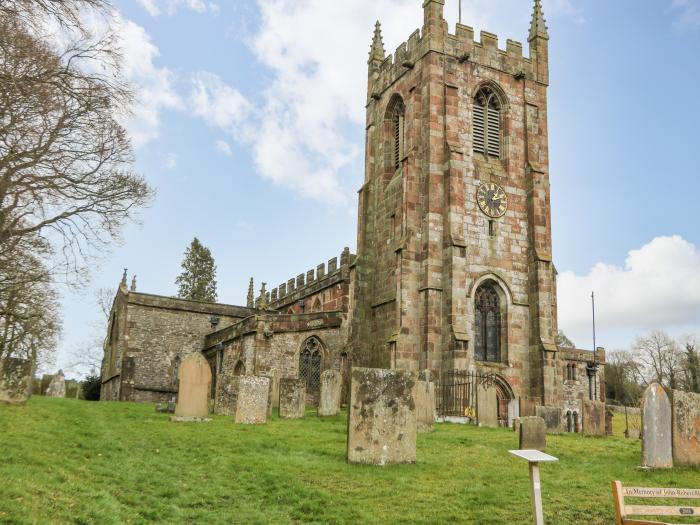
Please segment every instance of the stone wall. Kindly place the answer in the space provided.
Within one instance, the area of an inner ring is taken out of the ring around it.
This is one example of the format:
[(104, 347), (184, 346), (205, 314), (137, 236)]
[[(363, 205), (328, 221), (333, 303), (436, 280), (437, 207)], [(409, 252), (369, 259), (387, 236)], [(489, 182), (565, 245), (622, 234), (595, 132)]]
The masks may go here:
[[(252, 311), (241, 307), (192, 301), (132, 292), (120, 286), (111, 315), (102, 373), (103, 383), (101, 400), (123, 400), (145, 402), (163, 402), (171, 400), (177, 396), (177, 370), (181, 362), (190, 354), (202, 350), (205, 335), (233, 324), (250, 315)], [(216, 327), (212, 328), (212, 317), (218, 320)]]

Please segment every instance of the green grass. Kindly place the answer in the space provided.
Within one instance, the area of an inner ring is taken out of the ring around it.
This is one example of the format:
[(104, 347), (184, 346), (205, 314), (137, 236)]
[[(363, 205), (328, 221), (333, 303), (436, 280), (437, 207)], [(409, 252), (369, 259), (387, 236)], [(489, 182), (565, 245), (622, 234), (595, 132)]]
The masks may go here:
[[(507, 450), (517, 448), (517, 435), (509, 430), (442, 424), (431, 434), (418, 436), (418, 464), (381, 468), (346, 465), (345, 457), (345, 417), (320, 420), (309, 411), (305, 420), (283, 421), (275, 418), (263, 426), (235, 426), (230, 418), (217, 417), (209, 424), (170, 424), (167, 415), (156, 414), (152, 405), (83, 402), (34, 397), (26, 407), (0, 406), (0, 523), (24, 524), (71, 523), (87, 524), (156, 523), (284, 524), (288, 523), (415, 524), (457, 523), (500, 524), (531, 524), (528, 472), (525, 462), (509, 455)], [(549, 524), (611, 524), (613, 517), (610, 480), (649, 486), (699, 486), (698, 470), (639, 471), (640, 442), (616, 437), (605, 439), (566, 435), (548, 437), (549, 452), (560, 458), (560, 462), (542, 466), (543, 494), (546, 519)]]

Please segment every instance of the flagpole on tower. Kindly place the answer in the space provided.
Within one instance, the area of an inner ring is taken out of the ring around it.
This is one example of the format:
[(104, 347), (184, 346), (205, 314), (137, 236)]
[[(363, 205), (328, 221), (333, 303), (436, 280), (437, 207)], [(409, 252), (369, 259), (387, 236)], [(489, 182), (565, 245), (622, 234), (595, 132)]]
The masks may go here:
[(459, 0), (459, 14), (458, 18), (459, 24), (462, 24), (462, 0)]

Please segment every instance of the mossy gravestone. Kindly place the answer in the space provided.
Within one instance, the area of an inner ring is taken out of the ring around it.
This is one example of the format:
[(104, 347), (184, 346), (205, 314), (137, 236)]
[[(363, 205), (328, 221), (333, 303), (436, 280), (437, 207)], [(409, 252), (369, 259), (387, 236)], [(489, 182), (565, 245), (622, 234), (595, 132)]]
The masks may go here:
[(672, 444), (672, 413), (670, 400), (664, 388), (659, 383), (653, 383), (648, 386), (643, 395), (641, 412), (642, 416), (642, 466), (650, 468), (673, 468)]
[(268, 407), (269, 393), (271, 382), (268, 377), (249, 376), (242, 376), (237, 378), (236, 384), (237, 388), (234, 417), (236, 423), (249, 425), (266, 423), (268, 411)]
[(51, 397), (64, 398), (66, 393), (65, 377), (61, 369), (58, 373), (53, 376), (46, 391), (46, 396)]
[(423, 433), (432, 432), (436, 415), (436, 404), (435, 383), (428, 381), (417, 381), (414, 395), (415, 399), (417, 423), (417, 429), (419, 433)]
[(33, 378), (31, 361), (27, 360), (12, 358), (0, 359), (0, 402), (12, 404), (24, 404), (30, 396)]
[(348, 419), (347, 457), (349, 463), (377, 465), (381, 466), (398, 463), (416, 463), (416, 447), (417, 425), (414, 392), (417, 380), (414, 374), (405, 371), (362, 368), (353, 368), (351, 372), (350, 401)]
[(543, 406), (537, 406), (535, 414), (543, 419), (545, 423), (547, 432), (551, 434), (560, 434), (563, 428), (562, 417), (563, 410), (559, 407)]
[(320, 381), (320, 394), (318, 410), (318, 416), (324, 417), (335, 416), (340, 413), (340, 407), (342, 387), (342, 374), (334, 370), (326, 370), (321, 374)]
[(544, 451), (546, 447), (546, 442), (547, 428), (545, 420), (541, 417), (533, 416), (535, 417), (523, 417), (519, 418), (520, 422), (519, 431), (519, 448), (522, 450), (537, 450)]
[(298, 379), (285, 378), (280, 380), (280, 401), (279, 412), (280, 418), (287, 419), (300, 419), (304, 417), (306, 404), (306, 384), (304, 380)]
[(673, 460), (675, 465), (694, 466), (700, 466), (700, 394), (685, 392), (674, 390), (672, 402), (673, 414)]
[(605, 436), (605, 403), (598, 401), (582, 400), (582, 408), (581, 412), (582, 416), (582, 434), (590, 436)]

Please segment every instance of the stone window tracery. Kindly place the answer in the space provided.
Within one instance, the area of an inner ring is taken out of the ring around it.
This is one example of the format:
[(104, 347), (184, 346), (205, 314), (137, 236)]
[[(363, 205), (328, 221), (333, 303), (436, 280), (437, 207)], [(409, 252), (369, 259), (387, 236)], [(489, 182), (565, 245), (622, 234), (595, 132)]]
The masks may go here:
[(489, 282), (482, 285), (478, 288), (475, 297), (475, 357), (477, 361), (497, 362), (501, 362), (501, 346), (500, 342), (501, 334), (501, 322), (500, 299), (493, 283)]
[(307, 392), (318, 392), (320, 388), (321, 360), (322, 356), (321, 351), (322, 347), (320, 341), (315, 337), (311, 337), (305, 341), (300, 353), (299, 362), (299, 378), (304, 380), (306, 383)]
[(502, 108), (500, 99), (496, 92), (491, 88), (487, 86), (479, 90), (474, 100), (473, 123), (473, 145), (474, 151), (491, 157), (500, 158), (501, 154), (502, 136)]

